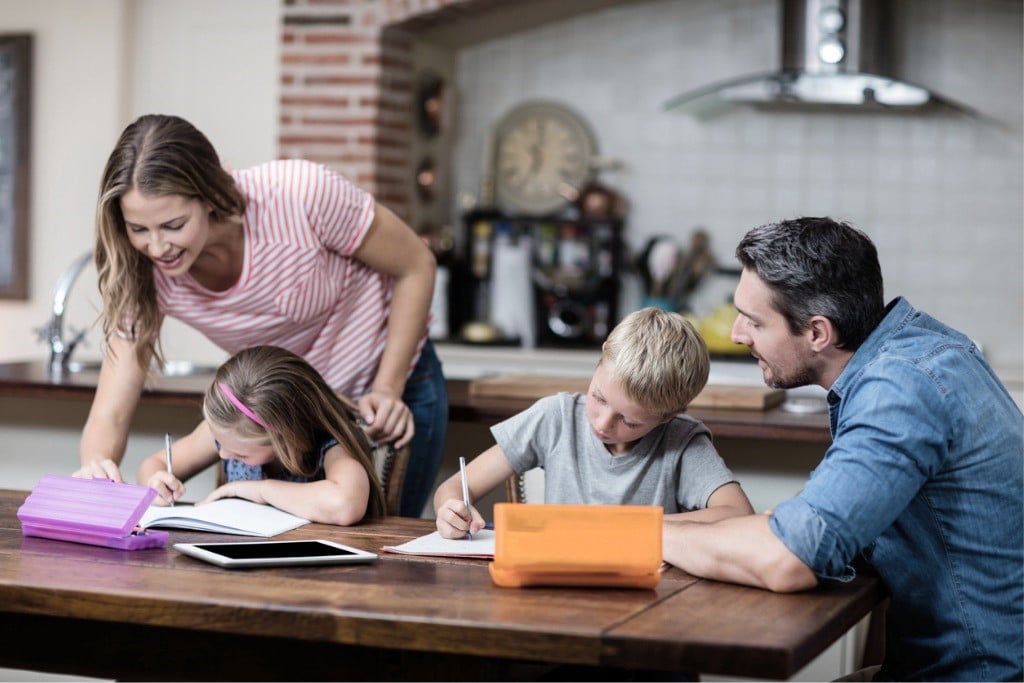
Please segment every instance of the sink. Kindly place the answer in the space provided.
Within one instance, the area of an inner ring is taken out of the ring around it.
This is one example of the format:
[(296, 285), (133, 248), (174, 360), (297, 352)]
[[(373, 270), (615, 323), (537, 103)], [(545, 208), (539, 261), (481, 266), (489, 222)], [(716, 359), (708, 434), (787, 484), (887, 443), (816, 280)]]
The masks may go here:
[[(216, 365), (198, 364), (191, 361), (177, 360), (170, 360), (165, 362), (165, 369), (158, 374), (167, 377), (190, 377), (195, 376), (214, 375), (217, 369)], [(101, 367), (101, 361), (70, 361), (67, 365), (67, 370), (72, 373), (79, 373), (98, 372)]]
[(213, 365), (199, 364), (189, 361), (177, 360), (170, 360), (165, 362), (165, 366), (161, 374), (168, 377), (180, 377), (210, 375), (211, 376), (215, 374), (217, 370), (217, 366)]

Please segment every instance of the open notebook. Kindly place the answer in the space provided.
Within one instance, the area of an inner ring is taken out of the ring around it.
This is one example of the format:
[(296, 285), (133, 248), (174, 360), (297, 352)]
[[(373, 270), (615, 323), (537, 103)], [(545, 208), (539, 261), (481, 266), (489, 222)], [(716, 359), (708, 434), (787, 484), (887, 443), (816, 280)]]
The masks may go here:
[(178, 504), (172, 507), (150, 506), (138, 523), (143, 528), (156, 527), (185, 529), (235, 535), (271, 537), (307, 524), (311, 521), (267, 505), (257, 504), (244, 499), (224, 498), (197, 506)]
[(385, 552), (413, 555), (449, 557), (463, 557), (485, 559), (493, 558), (495, 550), (495, 541), (494, 530), (482, 530), (473, 535), (472, 539), (445, 539), (436, 531), (432, 533), (412, 540), (397, 546), (386, 546), (381, 549)]

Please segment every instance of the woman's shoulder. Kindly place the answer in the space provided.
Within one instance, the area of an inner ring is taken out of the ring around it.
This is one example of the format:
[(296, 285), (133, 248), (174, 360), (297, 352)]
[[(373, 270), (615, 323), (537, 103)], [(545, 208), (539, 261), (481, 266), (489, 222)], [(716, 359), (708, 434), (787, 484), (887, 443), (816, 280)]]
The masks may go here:
[(322, 163), (301, 159), (276, 159), (233, 172), (233, 176), (245, 194), (250, 198), (277, 199), (287, 198), (307, 204), (313, 204), (323, 201), (339, 200), (354, 201), (368, 197), (367, 193), (338, 172)]
[(235, 170), (231, 172), (236, 181), (253, 183), (306, 181), (337, 174), (324, 164), (302, 159), (275, 159), (252, 166)]

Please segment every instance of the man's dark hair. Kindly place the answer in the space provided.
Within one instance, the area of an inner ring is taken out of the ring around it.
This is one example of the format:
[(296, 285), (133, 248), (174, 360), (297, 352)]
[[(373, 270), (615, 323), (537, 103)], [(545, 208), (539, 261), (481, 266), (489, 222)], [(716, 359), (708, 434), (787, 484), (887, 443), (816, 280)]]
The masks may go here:
[(883, 280), (876, 249), (867, 235), (849, 224), (826, 217), (802, 217), (760, 226), (749, 231), (739, 243), (736, 253), (744, 268), (754, 272), (774, 291), (773, 306), (785, 318), (793, 334), (803, 331), (811, 317), (820, 315), (830, 319), (840, 335), (838, 347), (855, 351), (884, 316)]

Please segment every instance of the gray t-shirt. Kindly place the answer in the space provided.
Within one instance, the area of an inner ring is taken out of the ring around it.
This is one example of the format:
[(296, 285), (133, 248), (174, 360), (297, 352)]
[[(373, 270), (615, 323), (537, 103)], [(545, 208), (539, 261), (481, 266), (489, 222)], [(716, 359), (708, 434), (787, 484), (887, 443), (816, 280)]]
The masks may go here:
[(490, 430), (514, 471), (521, 474), (535, 467), (544, 468), (545, 503), (566, 504), (629, 504), (662, 505), (666, 514), (705, 508), (711, 493), (725, 484), (736, 480), (711, 443), (710, 433), (701, 422), (680, 414), (649, 432), (627, 453), (613, 456), (593, 432), (585, 415), (585, 397), (578, 393), (562, 393), (539, 400), (527, 410), (493, 426)]

